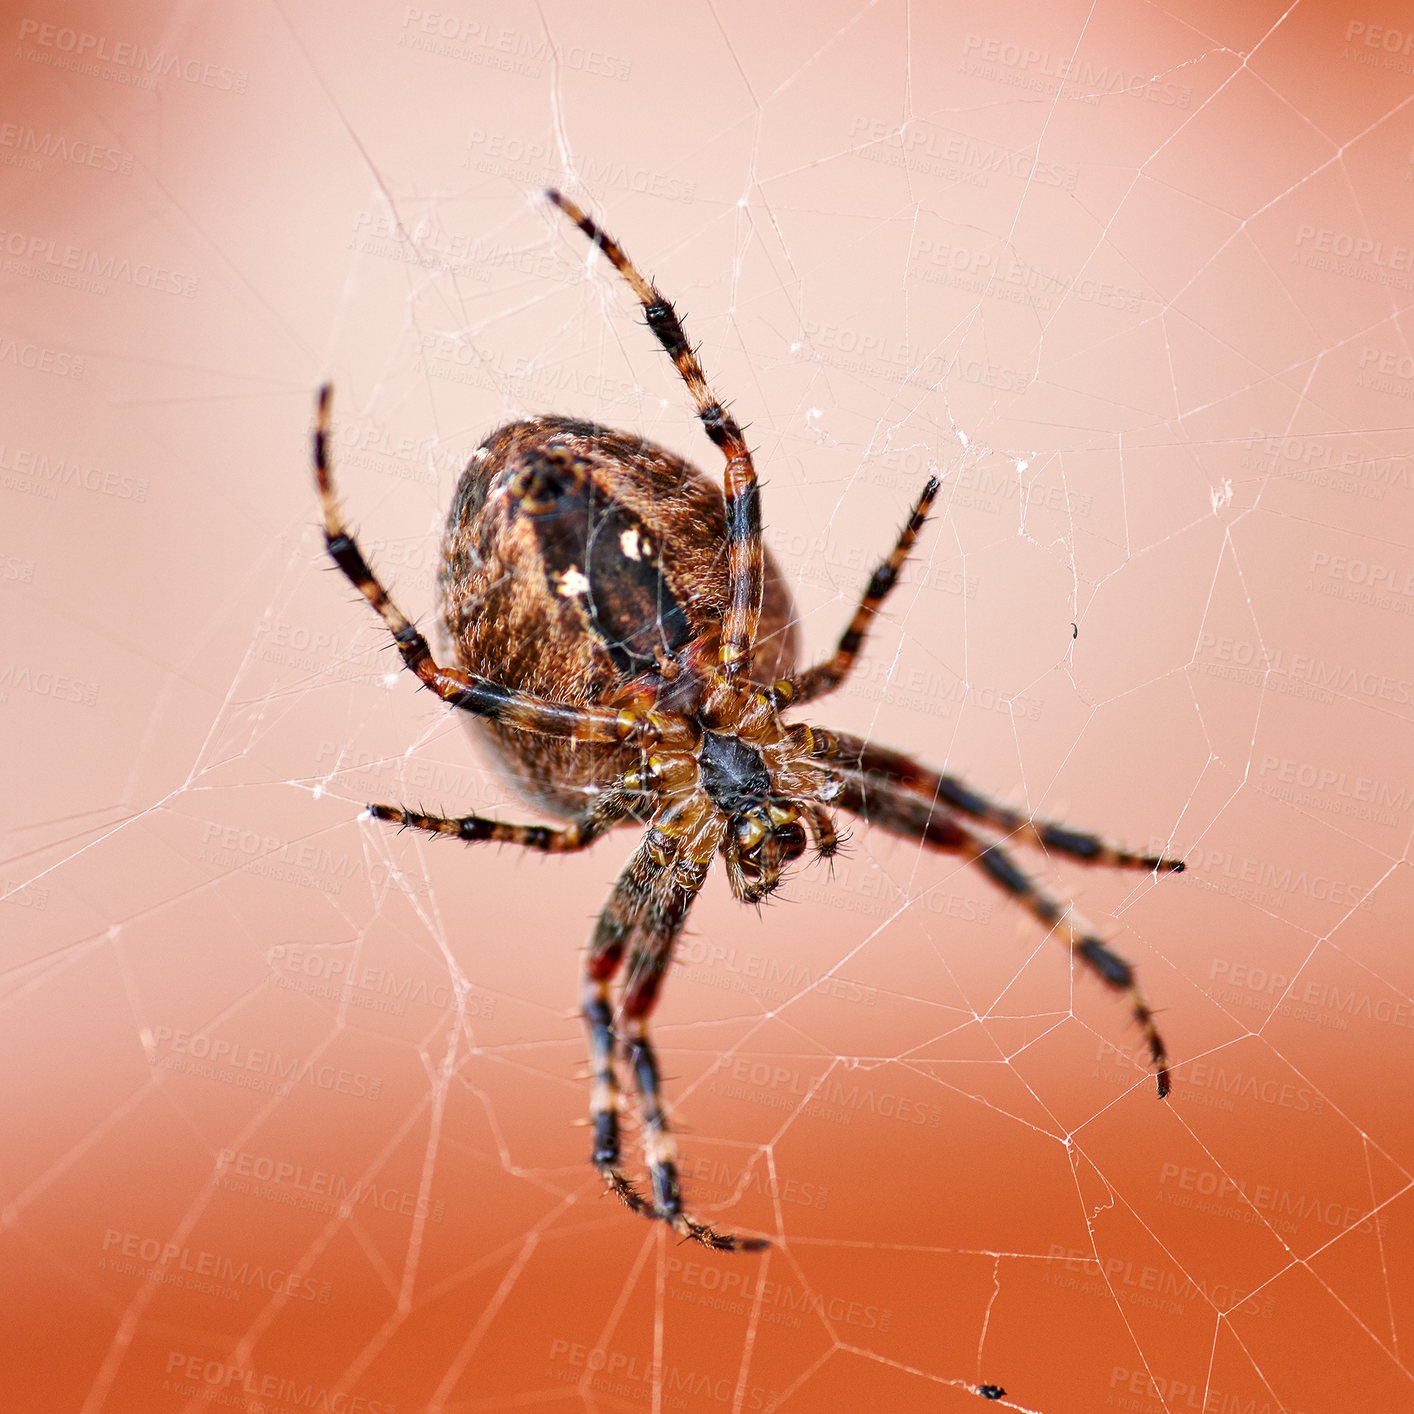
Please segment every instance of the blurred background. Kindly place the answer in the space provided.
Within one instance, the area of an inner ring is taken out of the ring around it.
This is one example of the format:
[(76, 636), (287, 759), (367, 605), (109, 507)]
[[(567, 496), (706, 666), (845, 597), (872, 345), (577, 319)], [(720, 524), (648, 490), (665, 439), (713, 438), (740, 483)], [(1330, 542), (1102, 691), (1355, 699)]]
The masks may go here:
[[(723, 1410), (971, 1409), (983, 1382), (1024, 1410), (1321, 1410), (1408, 1402), (1411, 1305), (1411, 821), (1414, 805), (1410, 442), (1414, 25), (1395, 4), (765, 6), (288, 4), (12, 8), (0, 60), (0, 373), (7, 413), (0, 439), (0, 696), (5, 722), (0, 1208), (6, 1295), (1, 1378), (14, 1408), (100, 1411)], [(710, 880), (666, 986), (656, 1025), (694, 1213), (774, 1243), (764, 1255), (711, 1257), (606, 1201), (587, 1160), (578, 952), (633, 839), (624, 832), (571, 859), (430, 843), (359, 817), (369, 800), (530, 819), (452, 716), (402, 672), (385, 632), (324, 556), (309, 461), (314, 390), (332, 379), (337, 482), (365, 550), (409, 615), (431, 622), (441, 520), (467, 455), (504, 419), (556, 411), (647, 434), (717, 475), (721, 466), (626, 289), (539, 193), (553, 183), (587, 206), (669, 294), (758, 453), (768, 543), (794, 587), (807, 656), (827, 653), (927, 475), (943, 478), (939, 507), (854, 679), (809, 717), (915, 753), (1017, 807), (1188, 860), (1183, 876), (1122, 875), (1032, 853), (1026, 862), (1132, 960), (1176, 1061), (1173, 1095), (1160, 1102), (1128, 1010), (974, 869), (857, 824), (836, 867), (804, 866), (759, 917)]]

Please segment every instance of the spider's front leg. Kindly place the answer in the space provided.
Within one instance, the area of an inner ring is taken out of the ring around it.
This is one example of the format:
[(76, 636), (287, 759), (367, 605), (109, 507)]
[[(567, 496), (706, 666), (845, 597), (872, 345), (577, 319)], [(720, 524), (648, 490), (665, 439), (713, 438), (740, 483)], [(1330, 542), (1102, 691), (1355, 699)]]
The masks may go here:
[(729, 410), (715, 396), (671, 302), (638, 270), (621, 246), (569, 198), (552, 188), (545, 196), (571, 219), (597, 248), (601, 249), (639, 298), (649, 327), (672, 360), (686, 386), (708, 437), (725, 457), (724, 492), (727, 515), (727, 581), (729, 596), (721, 624), (720, 669), (730, 681), (745, 682), (750, 676), (763, 602), (764, 564), (759, 484), (752, 457), (742, 430)]
[[(599, 920), (586, 957), (583, 1014), (589, 1034), (592, 1078), (591, 1115), (594, 1137), (592, 1160), (610, 1189), (636, 1213), (668, 1223), (679, 1235), (718, 1251), (753, 1251), (769, 1245), (765, 1240), (724, 1234), (691, 1218), (683, 1211), (674, 1142), (669, 1128), (656, 1056), (646, 1028), (675, 944), (708, 868), (685, 860), (675, 867), (676, 840), (652, 825), (643, 842), (621, 874)], [(619, 1085), (615, 1060), (621, 1044), (638, 1093), (652, 1197), (646, 1198), (622, 1172), (619, 1121)], [(627, 952), (628, 960), (617, 1019), (609, 988)]]

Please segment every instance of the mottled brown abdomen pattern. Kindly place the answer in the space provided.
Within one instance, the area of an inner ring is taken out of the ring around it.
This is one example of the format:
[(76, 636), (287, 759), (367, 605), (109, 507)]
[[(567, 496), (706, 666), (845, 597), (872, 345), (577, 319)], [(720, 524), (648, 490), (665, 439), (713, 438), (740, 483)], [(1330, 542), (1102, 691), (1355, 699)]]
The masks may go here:
[[(678, 617), (686, 616), (686, 637), (703, 656), (715, 654), (728, 595), (724, 494), (689, 463), (649, 441), (583, 421), (554, 416), (514, 422), (493, 432), (472, 456), (454, 495), (444, 536), (438, 610), (449, 656), (465, 671), (546, 699), (574, 706), (628, 702), (647, 684), (662, 691), (664, 679), (649, 660), (654, 649), (669, 654), (685, 638)], [(518, 795), (550, 814), (567, 818), (582, 813), (590, 797), (638, 762), (635, 748), (582, 744), (515, 731), (478, 718), (467, 724), (489, 747)], [(767, 552), (761, 625), (752, 677), (763, 686), (794, 671), (796, 661), (795, 608), (772, 556)]]

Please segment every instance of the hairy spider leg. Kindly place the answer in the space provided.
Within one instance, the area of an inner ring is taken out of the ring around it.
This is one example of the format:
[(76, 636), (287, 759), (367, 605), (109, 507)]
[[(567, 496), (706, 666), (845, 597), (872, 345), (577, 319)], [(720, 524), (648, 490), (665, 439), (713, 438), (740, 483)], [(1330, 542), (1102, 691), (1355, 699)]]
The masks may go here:
[(641, 715), (628, 709), (577, 707), (547, 701), (457, 669), (442, 668), (435, 660), (423, 635), (408, 621), (371, 570), (341, 515), (328, 456), (328, 428), (333, 386), (324, 385), (318, 395), (313, 447), (316, 478), (324, 516), (326, 548), (333, 561), (383, 619), (406, 665), (425, 686), (454, 707), (515, 729), (583, 742), (609, 743), (640, 740), (645, 734), (647, 724)]
[(814, 736), (831, 740), (822, 758), (846, 770), (888, 780), (926, 801), (934, 801), (988, 824), (1014, 838), (1087, 863), (1162, 872), (1182, 872), (1186, 866), (1180, 858), (1132, 852), (1095, 835), (1050, 822), (1039, 821), (985, 797), (954, 776), (937, 773), (903, 754), (848, 734), (813, 729)]
[[(657, 1002), (660, 985), (692, 903), (706, 878), (706, 864), (674, 869), (677, 841), (651, 825), (645, 839), (620, 875), (600, 917), (585, 960), (583, 1016), (589, 1033), (592, 1071), (591, 1114), (594, 1138), (592, 1159), (609, 1189), (638, 1214), (664, 1221), (685, 1238), (718, 1251), (754, 1251), (769, 1245), (765, 1240), (722, 1233), (683, 1212), (674, 1145), (668, 1123), (656, 1055), (648, 1035), (648, 1020)], [(633, 1075), (643, 1127), (643, 1146), (651, 1184), (652, 1200), (644, 1197), (620, 1169), (619, 1090), (615, 1061), (621, 1043)], [(627, 950), (628, 956), (617, 1023), (609, 989)]]
[(759, 486), (752, 458), (740, 426), (712, 392), (694, 349), (689, 344), (673, 305), (637, 269), (622, 248), (576, 204), (556, 190), (547, 190), (546, 197), (569, 217), (618, 270), (642, 304), (647, 323), (673, 361), (690, 394), (708, 436), (725, 456), (724, 492), (726, 505), (728, 602), (722, 623), (719, 652), (722, 673), (732, 680), (743, 681), (750, 675), (762, 605), (764, 578)]
[(617, 785), (598, 796), (590, 807), (578, 817), (559, 827), (514, 824), (475, 815), (452, 817), (433, 815), (399, 806), (373, 804), (367, 808), (375, 818), (394, 824), (469, 843), (485, 841), (515, 844), (547, 854), (569, 853), (585, 849), (606, 832), (628, 817), (634, 807), (636, 795)]
[(836, 803), (871, 823), (906, 838), (919, 840), (935, 848), (958, 853), (979, 867), (997, 884), (1022, 903), (1047, 929), (1058, 929), (1072, 953), (1110, 988), (1127, 994), (1133, 1016), (1145, 1038), (1155, 1070), (1159, 1097), (1169, 1094), (1170, 1076), (1168, 1057), (1151, 1010), (1136, 981), (1132, 965), (1109, 948), (1070, 904), (1063, 904), (1046, 894), (1015, 862), (999, 842), (990, 841), (957, 819), (945, 802), (929, 800), (882, 776), (842, 771), (843, 789)]
[(929, 478), (890, 555), (877, 567), (851, 620), (831, 657), (785, 680), (773, 689), (774, 699), (779, 707), (810, 702), (834, 690), (845, 680), (858, 658), (867, 633), (885, 599), (898, 581), (900, 573), (938, 493), (940, 483), (937, 478)]

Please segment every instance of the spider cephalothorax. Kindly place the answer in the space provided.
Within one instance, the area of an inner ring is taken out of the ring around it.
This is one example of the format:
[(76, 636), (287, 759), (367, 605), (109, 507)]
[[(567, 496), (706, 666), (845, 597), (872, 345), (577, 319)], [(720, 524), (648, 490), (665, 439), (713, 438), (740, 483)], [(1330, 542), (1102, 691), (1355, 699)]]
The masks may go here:
[[(584, 421), (547, 416), (510, 423), (489, 436), (463, 472), (448, 519), (439, 587), (450, 668), (442, 666), (375, 577), (341, 519), (327, 456), (328, 387), (320, 394), (314, 452), (329, 554), (385, 621), (406, 664), (426, 687), (469, 715), (522, 797), (566, 822), (559, 826), (509, 824), (479, 816), (443, 817), (381, 804), (369, 808), (380, 819), (465, 841), (497, 840), (553, 854), (583, 849), (612, 827), (638, 823), (644, 832), (600, 914), (587, 951), (582, 1008), (591, 1047), (593, 1159), (608, 1187), (634, 1209), (711, 1248), (745, 1251), (765, 1242), (718, 1233), (684, 1212), (648, 1022), (689, 910), (719, 852), (735, 897), (758, 904), (780, 886), (786, 867), (812, 847), (825, 858), (839, 847), (830, 807), (842, 808), (891, 832), (968, 858), (1060, 935), (1080, 962), (1128, 998), (1156, 1068), (1160, 1095), (1168, 1092), (1167, 1054), (1130, 968), (1069, 909), (1042, 893), (994, 837), (973, 825), (1080, 860), (1147, 869), (1179, 870), (1180, 860), (1131, 852), (994, 804), (958, 780), (863, 739), (784, 720), (784, 714), (832, 691), (848, 676), (878, 609), (894, 586), (939, 489), (930, 478), (888, 558), (877, 569), (833, 655), (798, 671), (793, 606), (778, 569), (762, 545), (759, 489), (750, 453), (733, 417), (713, 395), (672, 307), (582, 210), (556, 192), (547, 196), (603, 251), (637, 294), (651, 329), (673, 360), (726, 467), (722, 491), (682, 459), (640, 438)], [(622, 1173), (619, 1126), (621, 1060), (634, 1076), (651, 1192), (647, 1197)]]
[[(658, 799), (656, 823), (670, 841), (674, 867), (701, 868), (720, 850), (734, 894), (744, 902), (757, 903), (779, 886), (785, 866), (805, 853), (808, 833), (821, 857), (833, 856), (839, 841), (824, 804), (841, 790), (826, 766), (815, 757), (816, 738), (807, 726), (782, 724), (773, 695), (748, 687), (737, 688), (717, 676), (707, 683), (696, 715), (680, 719), (687, 725), (686, 744), (674, 749), (663, 744), (649, 751), (644, 769), (626, 776), (629, 786), (640, 785)], [(730, 723), (730, 730), (712, 729)]]

